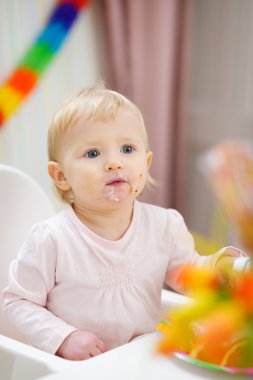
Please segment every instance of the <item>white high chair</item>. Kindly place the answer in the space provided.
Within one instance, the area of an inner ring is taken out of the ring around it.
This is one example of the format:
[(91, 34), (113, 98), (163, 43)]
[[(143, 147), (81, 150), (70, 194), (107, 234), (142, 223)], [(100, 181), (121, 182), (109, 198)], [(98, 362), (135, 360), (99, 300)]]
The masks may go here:
[[(0, 271), (0, 293), (7, 284), (8, 270), (11, 260), (15, 258), (19, 248), (33, 224), (48, 217), (54, 213), (53, 205), (41, 187), (29, 176), (16, 168), (0, 164)], [(61, 359), (43, 352), (20, 342), (25, 342), (24, 338), (14, 330), (5, 317), (0, 309), (0, 379), (9, 380), (35, 379), (39, 376), (54, 372), (51, 369), (62, 367), (64, 361)]]
[[(34, 223), (44, 219), (54, 213), (54, 209), (50, 200), (40, 186), (30, 177), (16, 168), (4, 165), (0, 165), (0, 228), (0, 245), (1, 249), (0, 266), (0, 292), (7, 285), (8, 269), (11, 260), (15, 258), (20, 247), (31, 227)], [(16, 333), (3, 316), (2, 312), (0, 312), (0, 334), (19, 340), (24, 339)]]

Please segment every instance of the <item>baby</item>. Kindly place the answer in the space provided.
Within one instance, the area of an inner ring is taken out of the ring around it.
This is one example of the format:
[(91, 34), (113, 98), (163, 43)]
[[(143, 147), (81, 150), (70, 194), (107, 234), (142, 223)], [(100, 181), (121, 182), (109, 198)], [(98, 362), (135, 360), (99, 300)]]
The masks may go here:
[(211, 256), (201, 256), (195, 251), (193, 239), (186, 226), (182, 217), (177, 211), (139, 202), (135, 199), (141, 194), (146, 184), (152, 181), (149, 173), (152, 157), (142, 116), (138, 108), (121, 94), (106, 89), (100, 86), (83, 90), (67, 100), (56, 114), (48, 131), (48, 149), (49, 155), (48, 172), (61, 198), (67, 205), (63, 211), (34, 226), (21, 248), (15, 261), (11, 263), (9, 274), (9, 284), (3, 293), (3, 308), (10, 321), (34, 346), (67, 359), (80, 360), (89, 358), (126, 343), (138, 336), (154, 331), (159, 320), (161, 292), (165, 281), (172, 288), (180, 291), (177, 280), (182, 264), (195, 263), (211, 270), (220, 270), (240, 256), (240, 251), (232, 247), (222, 250)]

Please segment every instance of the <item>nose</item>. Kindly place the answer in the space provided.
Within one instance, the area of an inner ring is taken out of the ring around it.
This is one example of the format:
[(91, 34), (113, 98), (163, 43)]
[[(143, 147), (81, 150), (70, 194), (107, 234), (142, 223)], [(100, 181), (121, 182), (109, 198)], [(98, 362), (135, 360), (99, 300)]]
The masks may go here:
[(123, 168), (123, 166), (121, 162), (120, 161), (116, 161), (114, 162), (110, 162), (105, 164), (105, 170), (107, 171), (118, 170)]

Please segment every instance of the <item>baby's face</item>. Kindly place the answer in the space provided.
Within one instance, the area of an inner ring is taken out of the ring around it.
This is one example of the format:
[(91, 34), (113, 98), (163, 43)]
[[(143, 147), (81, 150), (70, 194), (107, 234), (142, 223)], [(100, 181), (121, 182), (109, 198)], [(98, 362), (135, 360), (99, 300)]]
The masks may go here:
[(68, 130), (63, 138), (60, 155), (60, 162), (62, 170), (74, 197), (74, 203), (76, 207), (102, 208), (106, 208), (110, 206), (117, 207), (124, 202), (131, 201), (144, 189), (148, 171), (152, 158), (152, 153), (147, 151), (144, 143), (143, 132), (140, 126), (140, 122), (136, 115), (124, 109), (120, 109), (115, 119), (104, 122), (100, 121), (80, 121)]

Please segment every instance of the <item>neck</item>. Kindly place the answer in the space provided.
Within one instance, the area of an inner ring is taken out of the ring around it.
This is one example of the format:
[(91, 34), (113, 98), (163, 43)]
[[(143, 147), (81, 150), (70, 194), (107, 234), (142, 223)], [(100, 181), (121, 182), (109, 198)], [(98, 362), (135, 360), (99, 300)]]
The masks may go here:
[(123, 206), (115, 209), (109, 210), (100, 210), (92, 209), (85, 207), (78, 207), (78, 205), (74, 205), (73, 208), (75, 212), (78, 217), (87, 227), (98, 235), (106, 239), (111, 240), (118, 240), (124, 235), (128, 228), (130, 224), (132, 219), (133, 207), (133, 202), (131, 201)]

